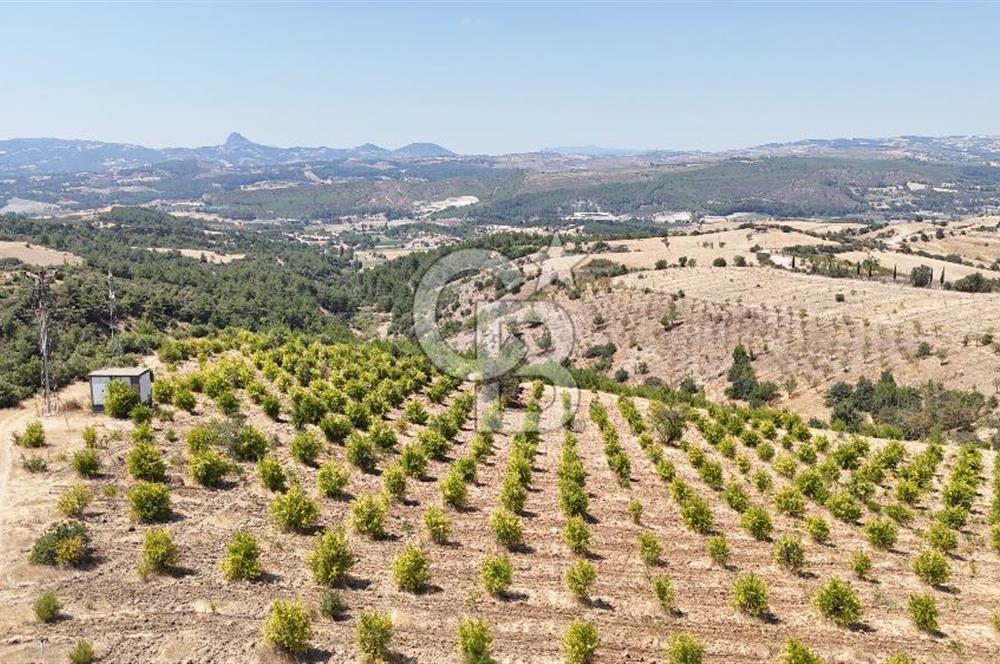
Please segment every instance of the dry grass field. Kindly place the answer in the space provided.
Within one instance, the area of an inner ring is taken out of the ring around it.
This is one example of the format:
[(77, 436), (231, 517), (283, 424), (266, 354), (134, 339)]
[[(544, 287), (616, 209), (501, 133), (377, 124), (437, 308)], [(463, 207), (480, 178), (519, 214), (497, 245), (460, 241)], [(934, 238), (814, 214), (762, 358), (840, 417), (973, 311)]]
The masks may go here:
[(756, 252), (776, 252), (794, 246), (832, 246), (836, 244), (798, 231), (786, 232), (776, 228), (764, 229), (736, 229), (698, 235), (672, 236), (668, 238), (647, 238), (634, 240), (614, 241), (608, 243), (613, 247), (625, 247), (627, 252), (614, 251), (591, 255), (591, 259), (603, 258), (633, 269), (652, 269), (658, 260), (665, 260), (672, 265), (676, 265), (681, 257), (695, 260), (697, 265), (709, 266), (715, 258), (724, 258), (730, 263), (738, 256), (742, 256), (751, 264), (756, 264)]
[(0, 241), (0, 258), (15, 258), (27, 264), (42, 266), (51, 266), (69, 264), (77, 264), (82, 262), (81, 258), (68, 252), (64, 252), (36, 245), (29, 245), (23, 242)]
[[(737, 438), (735, 447), (709, 443), (692, 421), (678, 446), (638, 435), (611, 394), (585, 393), (572, 428), (589, 502), (586, 512), (590, 539), (584, 555), (574, 554), (562, 540), (567, 518), (560, 510), (560, 468), (567, 444), (565, 430), (546, 431), (539, 436), (520, 519), (524, 543), (508, 552), (495, 541), (489, 526), (526, 411), (507, 410), (490, 454), (479, 459), (463, 508), (444, 506), (438, 483), (473, 446), (475, 418), (467, 420), (440, 461), (430, 461), (424, 480), (409, 479), (404, 500), (389, 503), (385, 537), (373, 539), (348, 529), (348, 544), (356, 562), (339, 588), (347, 612), (335, 621), (318, 613), (322, 589), (313, 579), (306, 561), (320, 531), (284, 532), (272, 520), (268, 507), (276, 497), (261, 484), (252, 463), (243, 462), (220, 488), (201, 487), (185, 472), (186, 438), (192, 428), (220, 415), (212, 401), (199, 394), (193, 415), (176, 409), (174, 420), (154, 422), (155, 444), (164, 451), (173, 512), (165, 524), (179, 549), (179, 560), (170, 572), (143, 578), (137, 571), (147, 525), (131, 519), (125, 495), (134, 482), (125, 467), (133, 424), (79, 411), (45, 419), (47, 472), (32, 475), (20, 467), (8, 438), (37, 416), (32, 406), (1, 412), (4, 538), (0, 544), (0, 599), (8, 609), (0, 617), (0, 662), (58, 662), (79, 638), (90, 639), (102, 662), (211, 662), (284, 661), (272, 647), (261, 645), (261, 627), (273, 599), (302, 599), (313, 620), (309, 661), (358, 661), (353, 632), (363, 610), (382, 610), (393, 618), (392, 661), (421, 662), (462, 661), (456, 650), (456, 628), (463, 615), (480, 617), (493, 629), (493, 656), (503, 662), (561, 662), (563, 634), (575, 617), (591, 622), (600, 638), (596, 662), (659, 662), (672, 637), (687, 632), (702, 642), (707, 662), (773, 662), (788, 639), (798, 638), (827, 662), (884, 662), (891, 653), (904, 650), (921, 662), (988, 662), (1000, 647), (1000, 634), (989, 625), (1000, 588), (1000, 557), (987, 545), (994, 453), (982, 452), (981, 484), (950, 560), (951, 580), (939, 589), (923, 585), (910, 569), (957, 457), (957, 448), (948, 445), (894, 545), (884, 552), (867, 544), (863, 525), (877, 516), (866, 511), (856, 523), (837, 520), (823, 505), (807, 499), (802, 516), (784, 516), (774, 506), (775, 495), (790, 482), (773, 461)], [(396, 450), (380, 456), (375, 473), (351, 467), (342, 446), (323, 443), (318, 462), (333, 460), (351, 470), (343, 499), (330, 499), (316, 493), (316, 467), (299, 463), (290, 453), (293, 425), (266, 417), (241, 389), (236, 392), (248, 421), (275, 440), (274, 454), (319, 506), (318, 528), (334, 528), (349, 521), (353, 499), (378, 491), (397, 454), (418, 439), (425, 425), (399, 424)], [(96, 497), (80, 518), (89, 527), (96, 556), (81, 569), (29, 565), (31, 542), (54, 519), (58, 495), (77, 481), (65, 458), (83, 449), (82, 432), (87, 425), (98, 427), (101, 473), (84, 481)], [(774, 526), (768, 539), (758, 539), (741, 527), (741, 517), (703, 477), (706, 462), (743, 487), (752, 503), (767, 508)], [(249, 532), (259, 541), (264, 575), (259, 581), (227, 581), (219, 568), (227, 541), (237, 529)], [(812, 598), (833, 575), (849, 581), (864, 610), (852, 626), (839, 627), (819, 615)], [(418, 594), (399, 590), (393, 582), (392, 561), (411, 543), (428, 553), (430, 579)], [(752, 571), (768, 585), (768, 610), (762, 619), (743, 614), (732, 603), (736, 577)], [(707, 532), (698, 533), (684, 522), (685, 503), (664, 479), (662, 458), (693, 495), (706, 499), (714, 520)], [(500, 554), (512, 561), (514, 577), (506, 594), (491, 597), (480, 583), (480, 567), (487, 556)], [(938, 632), (924, 634), (909, 622), (908, 595), (927, 592), (935, 598), (940, 615)], [(782, 535), (798, 535), (804, 544), (805, 566), (797, 573), (775, 564), (772, 550)], [(813, 464), (822, 464), (844, 440), (832, 433), (799, 431), (788, 448), (822, 448)], [(429, 506), (442, 506), (453, 527), (446, 544), (429, 542), (421, 518)], [(581, 601), (567, 591), (565, 571), (584, 559), (596, 569), (596, 579)], [(877, 485), (871, 504), (889, 504), (902, 468), (923, 450), (914, 444)], [(60, 620), (46, 625), (32, 616), (31, 602), (51, 588), (64, 605)], [(676, 612), (663, 611), (651, 586), (652, 578), (669, 578), (676, 594)], [(822, 517), (830, 526), (829, 543), (812, 542), (804, 533), (805, 516)], [(732, 555), (726, 564), (714, 563), (705, 550), (709, 535), (724, 535)], [(874, 569), (863, 579), (854, 578), (850, 558), (861, 549), (870, 555)], [(661, 545), (657, 560), (645, 564), (636, 545), (641, 532)], [(624, 474), (611, 470), (608, 435), (631, 464)], [(432, 414), (452, 408), (464, 386), (429, 408)], [(847, 485), (850, 474), (845, 470), (827, 486), (833, 492)], [(884, 442), (873, 441), (862, 459), (876, 459)], [(602, 404), (609, 421), (602, 428), (591, 406)], [(762, 475), (774, 486), (763, 491), (753, 488)], [(400, 409), (392, 409), (385, 419), (400, 424)], [(644, 510), (636, 520), (629, 508), (636, 500)], [(635, 401), (648, 426), (647, 402)], [(796, 462), (795, 474), (808, 471), (809, 462)], [(702, 412), (702, 425), (716, 417)], [(410, 398), (426, 402), (426, 391)]]
[(149, 249), (161, 253), (167, 253), (176, 252), (183, 256), (197, 260), (203, 260), (209, 263), (216, 264), (224, 264), (245, 258), (245, 254), (240, 253), (228, 254), (221, 254), (209, 250), (195, 249), (179, 249), (154, 247)]

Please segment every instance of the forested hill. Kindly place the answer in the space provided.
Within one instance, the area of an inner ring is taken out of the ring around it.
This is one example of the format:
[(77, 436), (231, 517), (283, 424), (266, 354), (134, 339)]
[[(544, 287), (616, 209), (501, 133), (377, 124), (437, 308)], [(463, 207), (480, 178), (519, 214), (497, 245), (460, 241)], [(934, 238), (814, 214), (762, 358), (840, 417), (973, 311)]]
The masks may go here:
[[(0, 240), (15, 240), (69, 252), (83, 258), (83, 264), (50, 267), (54, 337), (53, 354), (54, 381), (61, 385), (113, 360), (109, 341), (107, 273), (113, 273), (120, 344), (125, 353), (143, 353), (158, 346), (165, 334), (202, 335), (229, 327), (316, 333), (335, 341), (352, 336), (347, 324), (363, 306), (396, 314), (396, 330), (407, 331), (413, 285), (435, 253), (412, 255), (362, 273), (350, 247), (309, 244), (287, 238), (287, 228), (213, 225), (138, 208), (118, 208), (93, 220), (43, 221), (0, 215)], [(32, 297), (33, 273), (40, 271), (9, 259), (0, 259), (0, 406), (10, 405), (37, 390), (40, 370)], [(516, 254), (541, 245), (540, 238), (514, 234), (473, 241)], [(198, 250), (227, 257), (243, 256), (221, 264), (199, 259)], [(188, 250), (188, 256), (170, 249)]]

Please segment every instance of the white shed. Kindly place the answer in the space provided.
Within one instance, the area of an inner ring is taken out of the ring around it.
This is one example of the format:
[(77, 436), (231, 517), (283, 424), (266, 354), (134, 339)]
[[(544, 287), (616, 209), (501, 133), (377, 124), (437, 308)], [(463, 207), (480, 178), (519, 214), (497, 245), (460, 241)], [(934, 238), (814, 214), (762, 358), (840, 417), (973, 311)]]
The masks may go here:
[(106, 390), (108, 385), (111, 381), (119, 381), (130, 387), (139, 394), (140, 403), (147, 404), (152, 403), (152, 389), (153, 375), (150, 369), (142, 367), (127, 367), (125, 368), (106, 368), (95, 371), (89, 374), (89, 380), (92, 406), (94, 411), (103, 411)]

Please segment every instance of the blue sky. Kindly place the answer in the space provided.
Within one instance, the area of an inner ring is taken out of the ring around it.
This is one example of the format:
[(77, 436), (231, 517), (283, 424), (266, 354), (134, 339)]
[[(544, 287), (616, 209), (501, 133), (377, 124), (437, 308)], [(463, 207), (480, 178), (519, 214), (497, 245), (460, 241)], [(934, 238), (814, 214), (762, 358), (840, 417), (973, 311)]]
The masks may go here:
[(369, 141), (393, 147), (412, 141), (434, 141), (461, 152), (511, 152), (555, 145), (592, 144), (649, 148), (716, 149), (811, 137), (971, 134), (1000, 134), (1000, 50), (995, 46), (1000, 4), (512, 4), (228, 4), (0, 5), (0, 137), (52, 136), (133, 142), (156, 146), (219, 144), (231, 130), (268, 144), (349, 146)]

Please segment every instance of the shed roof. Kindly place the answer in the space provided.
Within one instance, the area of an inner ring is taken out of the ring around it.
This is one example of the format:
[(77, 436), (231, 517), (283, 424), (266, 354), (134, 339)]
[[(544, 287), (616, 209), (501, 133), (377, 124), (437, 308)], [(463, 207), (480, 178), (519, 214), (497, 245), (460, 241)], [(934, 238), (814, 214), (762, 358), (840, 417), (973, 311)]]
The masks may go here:
[(142, 367), (116, 367), (100, 369), (92, 372), (87, 376), (92, 377), (138, 377), (152, 370), (148, 368)]

